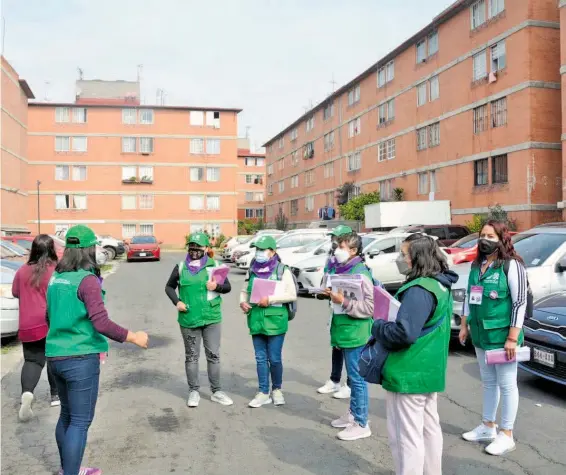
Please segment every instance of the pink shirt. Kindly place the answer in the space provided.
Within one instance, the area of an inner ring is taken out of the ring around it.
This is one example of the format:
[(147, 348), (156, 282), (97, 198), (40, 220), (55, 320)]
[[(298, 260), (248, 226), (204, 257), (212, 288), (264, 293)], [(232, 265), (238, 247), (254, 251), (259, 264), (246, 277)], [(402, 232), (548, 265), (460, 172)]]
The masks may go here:
[(14, 279), (12, 287), (12, 292), (15, 297), (19, 299), (19, 339), (23, 342), (28, 342), (37, 341), (47, 337), (48, 330), (48, 326), (46, 318), (47, 309), (46, 298), (47, 287), (50, 279), (55, 269), (55, 265), (49, 266), (41, 279), (39, 286), (36, 288), (31, 283), (32, 276), (35, 264), (29, 265), (25, 263), (17, 272)]

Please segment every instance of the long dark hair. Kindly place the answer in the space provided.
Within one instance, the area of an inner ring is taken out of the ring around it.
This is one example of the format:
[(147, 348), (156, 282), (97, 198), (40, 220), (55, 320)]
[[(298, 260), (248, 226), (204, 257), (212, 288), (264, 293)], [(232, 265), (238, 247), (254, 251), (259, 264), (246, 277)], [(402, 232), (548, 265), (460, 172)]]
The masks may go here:
[[(499, 267), (503, 265), (505, 261), (508, 261), (514, 259), (524, 265), (524, 261), (517, 253), (513, 245), (510, 233), (508, 227), (504, 222), (493, 220), (488, 220), (482, 227), (479, 233), (480, 238), (483, 230), (486, 226), (492, 227), (499, 239), (499, 246), (497, 250), (496, 259), (494, 266)], [(475, 266), (481, 266), (486, 256), (482, 255), (479, 250), (473, 264)]]
[(446, 259), (435, 240), (430, 236), (420, 233), (414, 233), (407, 237), (403, 242), (409, 244), (409, 255), (412, 267), (407, 276), (407, 281), (422, 277), (432, 277), (438, 274), (448, 271), (449, 267)]
[(32, 286), (38, 288), (44, 274), (49, 266), (55, 264), (58, 260), (53, 239), (48, 235), (40, 234), (33, 240), (31, 249), (27, 264), (30, 265), (34, 265), (31, 280)]
[(75, 272), (79, 270), (84, 270), (93, 272), (96, 276), (100, 277), (100, 269), (97, 263), (96, 256), (96, 246), (92, 246), (87, 248), (66, 248), (63, 255), (56, 268), (56, 272), (60, 273), (69, 272)]

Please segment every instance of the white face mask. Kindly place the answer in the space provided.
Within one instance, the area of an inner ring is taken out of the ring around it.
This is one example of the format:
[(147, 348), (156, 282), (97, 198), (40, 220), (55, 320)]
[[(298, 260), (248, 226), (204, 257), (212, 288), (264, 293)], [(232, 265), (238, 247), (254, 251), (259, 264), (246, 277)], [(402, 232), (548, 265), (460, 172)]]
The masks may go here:
[(350, 253), (346, 250), (341, 248), (337, 248), (334, 254), (334, 255), (338, 263), (342, 264), (346, 262), (350, 257)]

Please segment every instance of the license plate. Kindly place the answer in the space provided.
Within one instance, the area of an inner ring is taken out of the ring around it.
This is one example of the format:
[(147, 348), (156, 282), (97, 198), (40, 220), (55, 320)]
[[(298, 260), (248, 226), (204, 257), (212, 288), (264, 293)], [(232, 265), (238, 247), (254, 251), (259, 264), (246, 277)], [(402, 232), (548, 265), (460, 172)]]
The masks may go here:
[(139, 253), (139, 256), (142, 257), (146, 257), (147, 254), (145, 253)]
[(555, 366), (555, 357), (554, 353), (549, 352), (545, 351), (535, 348), (533, 348), (533, 360), (538, 363), (547, 366), (554, 368)]

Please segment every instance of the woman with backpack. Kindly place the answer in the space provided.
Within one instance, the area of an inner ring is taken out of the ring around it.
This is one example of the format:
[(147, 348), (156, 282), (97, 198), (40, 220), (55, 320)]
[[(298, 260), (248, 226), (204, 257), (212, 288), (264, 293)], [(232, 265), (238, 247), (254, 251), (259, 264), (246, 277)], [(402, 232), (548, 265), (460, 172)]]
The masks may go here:
[[(190, 235), (188, 241), (188, 251), (185, 259), (174, 267), (166, 285), (165, 292), (178, 310), (178, 319), (185, 348), (185, 367), (189, 390), (188, 407), (198, 407), (200, 400), (199, 368), (198, 364), (200, 355), (201, 341), (203, 342), (207, 363), (208, 376), (212, 392), (211, 401), (227, 406), (234, 404), (232, 399), (221, 390), (220, 379), (220, 350), (222, 311), (221, 306), (222, 300), (221, 295), (231, 292), (231, 285), (227, 277), (221, 285), (211, 277), (211, 271), (219, 264), (211, 257), (213, 256), (208, 235), (202, 232), (197, 232)], [(176, 294), (179, 287), (179, 295)]]
[[(48, 326), (46, 315), (47, 306), (46, 297), (48, 284), (58, 262), (53, 239), (47, 235), (39, 235), (33, 240), (28, 262), (17, 271), (12, 286), (12, 295), (19, 299), (19, 328), (18, 337), (22, 343), (24, 358), (24, 362), (21, 373), (21, 404), (19, 412), (19, 420), (23, 422), (29, 421), (33, 417), (32, 404), (34, 400), (34, 391), (39, 381), (43, 369), (46, 363), (45, 349)], [(51, 406), (60, 406), (56, 383), (48, 365), (47, 373), (51, 396)]]
[(337, 436), (340, 440), (351, 441), (371, 436), (371, 432), (368, 422), (368, 413), (369, 399), (367, 383), (359, 373), (359, 357), (370, 336), (374, 307), (374, 293), (372, 276), (361, 257), (362, 251), (362, 239), (357, 233), (353, 232), (339, 237), (339, 245), (334, 254), (337, 263), (335, 267), (328, 272), (330, 276), (339, 274), (360, 275), (362, 290), (364, 297), (363, 301), (356, 301), (346, 298), (342, 292), (327, 288), (326, 293), (333, 303), (333, 309), (330, 333), (332, 347), (338, 348), (343, 351), (347, 374), (351, 387), (351, 395), (349, 413), (331, 422), (332, 427), (343, 429)]
[[(259, 391), (249, 403), (249, 407), (256, 408), (273, 402), (276, 406), (285, 404), (282, 388), (283, 365), (282, 360), (282, 349), (292, 310), (289, 304), (298, 300), (294, 278), (289, 268), (281, 263), (276, 253), (276, 240), (270, 236), (262, 236), (250, 247), (255, 248), (255, 257), (250, 268), (247, 280), (242, 290), (240, 298), (240, 307), (247, 316), (247, 321), (254, 347), (259, 387)], [(257, 279), (276, 281), (274, 293), (270, 296), (262, 296), (257, 303), (252, 303), (251, 298), (255, 283)], [(270, 390), (270, 375), (271, 377), (271, 393)]]
[[(523, 333), (522, 328), (525, 317), (529, 290), (526, 272), (523, 260), (515, 251), (507, 226), (503, 223), (490, 220), (481, 228), (478, 244), (478, 255), (471, 268), (459, 339), (463, 345), (470, 334), (477, 356), (483, 388), (483, 411), (481, 424), (471, 431), (463, 434), (463, 438), (468, 441), (486, 441), (491, 442), (485, 449), (490, 455), (502, 455), (515, 449), (513, 429), (518, 409), (519, 399), (517, 380), (517, 364), (515, 357), (517, 347), (523, 344)], [(505, 349), (509, 362), (504, 364), (487, 364), (485, 358), (486, 350), (499, 349)], [(501, 397), (501, 419), (499, 430), (495, 422), (500, 399)]]

